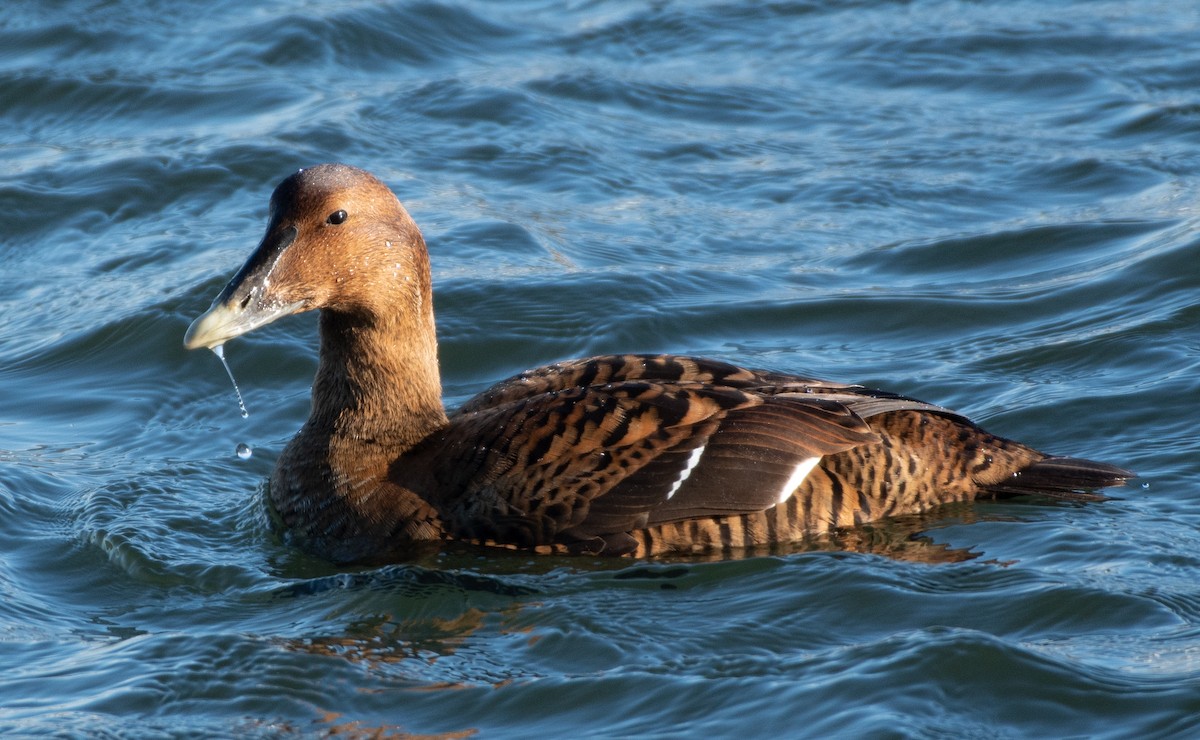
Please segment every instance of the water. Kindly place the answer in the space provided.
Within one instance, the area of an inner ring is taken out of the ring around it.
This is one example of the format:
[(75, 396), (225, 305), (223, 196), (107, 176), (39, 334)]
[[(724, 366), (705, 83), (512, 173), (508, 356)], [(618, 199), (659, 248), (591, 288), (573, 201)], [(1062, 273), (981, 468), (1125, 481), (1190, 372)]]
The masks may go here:
[[(1197, 177), (1200, 166), (1200, 15), (1186, 2), (664, 2), (178, 3), (142, 2), (9, 2), (0, 13), (0, 205), (0, 734), (253, 737), (477, 732), (481, 737), (746, 735), (823, 736), (1193, 736), (1200, 728), (1200, 553)], [(678, 351), (880, 386), (960, 409), (994, 430), (1051, 450), (1130, 466), (1144, 477), (1104, 504), (1075, 506), (1029, 500), (959, 506), (850, 533), (790, 554), (722, 562), (594, 562), (452, 548), (405, 565), (337, 570), (290, 547), (272, 527), (261, 496), (276, 455), (306, 417), (315, 359), (315, 316), (293, 317), (239, 340), (231, 359), (255, 416), (240, 419), (208, 354), (183, 351), (182, 336), (258, 242), (271, 188), (295, 168), (333, 159), (367, 167), (396, 188), (431, 244), (446, 400), (456, 404), (500, 377), (543, 362), (607, 351)]]
[[(223, 345), (216, 345), (211, 349), (220, 361), (228, 376), (233, 386), (237, 400), (240, 414), (244, 419), (249, 417), (248, 411), (246, 407), (239, 387), (224, 353), (224, 349)], [(240, 458), (243, 456), (242, 448), (246, 446), (240, 443), (237, 452)]]

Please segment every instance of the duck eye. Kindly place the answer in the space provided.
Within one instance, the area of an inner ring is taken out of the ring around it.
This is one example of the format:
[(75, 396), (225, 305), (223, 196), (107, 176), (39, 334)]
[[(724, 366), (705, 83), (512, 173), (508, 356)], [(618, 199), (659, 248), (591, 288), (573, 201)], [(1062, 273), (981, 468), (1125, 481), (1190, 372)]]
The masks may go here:
[(327, 223), (334, 225), (342, 224), (348, 217), (347, 211), (339, 209), (331, 214), (327, 219)]

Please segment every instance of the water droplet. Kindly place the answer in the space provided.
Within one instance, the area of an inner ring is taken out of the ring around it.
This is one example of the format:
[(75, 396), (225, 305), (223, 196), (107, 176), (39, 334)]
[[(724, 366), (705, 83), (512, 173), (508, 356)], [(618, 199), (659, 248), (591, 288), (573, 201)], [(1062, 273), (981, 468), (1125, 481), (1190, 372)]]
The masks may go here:
[(240, 411), (242, 418), (248, 418), (248, 413), (241, 394), (228, 362), (226, 360), (223, 349), (223, 345), (215, 345), (212, 350), (220, 360), (226, 371), (234, 387), (237, 398)]
[(249, 459), (253, 453), (251, 448), (246, 443), (239, 443), (236, 448), (236, 453), (239, 458), (243, 460)]
[(1144, 482), (1141, 484), (1141, 488), (1145, 490), (1150, 488), (1150, 483), (1148, 482)]

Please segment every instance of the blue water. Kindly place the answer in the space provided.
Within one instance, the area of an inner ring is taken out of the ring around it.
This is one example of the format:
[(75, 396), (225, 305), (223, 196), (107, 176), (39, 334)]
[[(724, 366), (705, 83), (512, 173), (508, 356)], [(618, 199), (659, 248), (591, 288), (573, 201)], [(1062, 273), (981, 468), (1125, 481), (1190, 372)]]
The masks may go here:
[[(1185, 737), (1200, 733), (1200, 435), (1195, 432), (1199, 403), (1200, 15), (1191, 3), (1030, 0), (1019, 2), (336, 2), (15, 1), (0, 11), (0, 735), (119, 737), (446, 734), (450, 736)], [(314, 316), (285, 320), (225, 348), (251, 414), (245, 420), (216, 357), (182, 350), (182, 334), (258, 242), (271, 188), (298, 166), (338, 160), (370, 169), (397, 190), (431, 244), (446, 401), (454, 405), (503, 376), (548, 361), (602, 352), (675, 351), (880, 386), (962, 410), (995, 431), (1049, 450), (1127, 465), (1143, 476), (1108, 502), (1079, 506), (1031, 500), (959, 505), (806, 544), (790, 554), (728, 561), (596, 562), (454, 548), (411, 564), (341, 571), (288, 547), (271, 528), (261, 495), (276, 453), (307, 416), (316, 342)]]

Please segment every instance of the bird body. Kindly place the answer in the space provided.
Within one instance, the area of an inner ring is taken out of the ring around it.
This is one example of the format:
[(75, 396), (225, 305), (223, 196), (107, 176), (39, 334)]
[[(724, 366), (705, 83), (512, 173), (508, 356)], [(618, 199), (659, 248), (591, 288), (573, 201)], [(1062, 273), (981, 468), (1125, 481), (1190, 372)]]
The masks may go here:
[(321, 165), (292, 174), (273, 193), (268, 231), (259, 247), (184, 338), (188, 348), (212, 347), (286, 315), (319, 308), (321, 345), (311, 416), (280, 456), (269, 487), (269, 500), (284, 526), (303, 547), (336, 562), (399, 560), (419, 544), (454, 539), (544, 552), (648, 556), (672, 552), (721, 552), (786, 542), (891, 516), (925, 511), (943, 503), (1019, 493), (1067, 494), (1121, 483), (1133, 474), (1108, 464), (1049, 455), (989, 433), (954, 411), (896, 394), (793, 375), (746, 369), (715, 360), (673, 355), (612, 355), (564, 362), (531, 370), (502, 381), (447, 415), (442, 405), (428, 253), (420, 231), (391, 191), (371, 174), (345, 165)]

